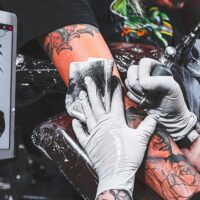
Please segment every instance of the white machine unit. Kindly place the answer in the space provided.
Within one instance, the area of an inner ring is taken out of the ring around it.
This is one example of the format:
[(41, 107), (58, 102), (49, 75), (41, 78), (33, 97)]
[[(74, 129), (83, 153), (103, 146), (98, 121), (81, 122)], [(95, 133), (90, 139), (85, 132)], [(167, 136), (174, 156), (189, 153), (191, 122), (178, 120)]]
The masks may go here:
[(0, 160), (13, 158), (15, 155), (14, 129), (15, 115), (15, 88), (16, 82), (15, 84), (16, 68), (16, 52), (17, 30), (17, 18), (15, 14), (2, 11), (0, 11)]

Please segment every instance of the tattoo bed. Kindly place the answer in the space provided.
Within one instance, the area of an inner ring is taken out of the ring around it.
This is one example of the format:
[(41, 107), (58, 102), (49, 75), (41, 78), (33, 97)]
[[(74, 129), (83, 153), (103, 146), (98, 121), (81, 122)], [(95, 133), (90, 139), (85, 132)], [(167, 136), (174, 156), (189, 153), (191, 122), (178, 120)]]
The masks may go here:
[[(183, 155), (181, 151), (176, 145), (162, 129), (158, 128), (156, 132), (150, 141), (146, 157), (142, 167), (138, 173), (135, 192), (135, 199), (148, 200), (152, 199), (157, 200), (162, 199), (177, 200), (187, 200), (196, 193), (200, 191), (200, 175), (196, 170), (187, 160)], [(84, 152), (80, 147), (71, 126), (71, 119), (65, 111), (40, 124), (33, 132), (32, 139), (34, 144), (40, 149), (42, 153), (54, 162), (66, 178), (74, 187), (84, 199), (94, 199), (98, 182), (97, 176), (87, 161), (87, 157)], [(32, 60), (30, 58), (19, 55), (17, 66), (17, 86), (18, 94), (26, 93), (26, 98), (21, 99), (19, 96), (16, 98), (21, 100), (17, 102), (19, 107), (33, 102), (40, 98), (45, 94), (51, 92), (65, 91), (65, 87), (60, 78), (52, 63), (42, 60)], [(151, 57), (156, 59), (160, 58), (161, 50), (150, 46), (127, 44), (112, 44), (111, 49), (121, 75), (123, 81), (124, 80), (128, 66), (137, 62), (143, 57)], [(177, 69), (176, 71), (179, 82), (183, 83), (185, 95), (190, 104), (190, 108), (199, 116), (199, 105), (197, 99), (199, 98), (198, 94), (192, 95), (188, 90), (192, 85), (196, 90), (200, 87), (198, 81), (193, 77), (188, 69)], [(141, 120), (144, 113), (137, 110), (135, 105), (125, 97), (126, 113), (127, 120), (130, 127), (137, 127)], [(157, 195), (147, 187), (144, 187), (144, 183), (157, 193)], [(40, 88), (39, 93), (37, 88)], [(195, 101), (196, 105), (194, 106)]]

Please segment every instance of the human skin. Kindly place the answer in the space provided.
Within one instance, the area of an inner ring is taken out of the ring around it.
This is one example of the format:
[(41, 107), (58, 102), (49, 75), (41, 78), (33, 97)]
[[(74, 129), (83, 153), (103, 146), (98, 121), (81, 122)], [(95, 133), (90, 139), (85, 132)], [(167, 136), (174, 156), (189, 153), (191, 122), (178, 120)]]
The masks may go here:
[[(103, 38), (99, 32), (96, 28), (90, 25), (83, 24), (79, 25), (73, 25), (64, 27), (53, 32), (43, 37), (40, 41), (44, 50), (51, 59), (54, 64), (58, 70), (67, 87), (69, 84), (69, 77), (70, 63), (73, 62), (86, 61), (88, 57), (105, 58), (113, 58), (111, 53)], [(160, 185), (156, 184), (162, 179), (158, 178), (163, 176), (163, 172), (156, 169), (160, 166), (164, 169), (171, 171), (171, 174), (175, 174), (175, 170), (172, 166), (172, 161), (169, 159), (167, 162), (161, 162), (163, 163), (156, 162), (151, 164), (151, 170), (146, 170), (146, 176), (151, 178), (145, 178), (146, 183), (151, 186), (153, 186), (153, 189), (164, 198), (166, 199), (166, 195), (170, 195), (170, 197), (174, 195), (174, 199), (185, 200), (185, 198), (178, 198), (170, 189), (173, 184), (172, 182), (168, 181), (168, 183), (163, 185), (162, 190), (167, 192), (164, 195), (160, 190)], [(127, 200), (131, 198), (128, 195), (125, 191), (115, 190), (109, 190), (99, 195), (98, 199), (110, 200), (113, 199)], [(199, 180), (199, 175), (195, 169), (190, 165), (186, 159), (180, 163), (178, 161), (176, 164), (178, 167), (187, 166), (190, 168), (195, 180)], [(125, 97), (125, 105), (126, 109), (132, 108), (136, 109), (136, 105)], [(195, 191), (188, 187), (184, 189), (186, 189), (186, 193), (190, 194), (196, 191), (200, 188), (200, 181), (198, 187)], [(190, 178), (185, 177), (179, 181), (190, 184)], [(114, 66), (113, 75), (119, 76), (116, 66)], [(182, 153), (177, 147), (173, 153), (173, 154), (177, 154)], [(129, 122), (134, 126), (141, 121), (139, 120), (135, 122)], [(152, 151), (151, 144), (147, 152)], [(146, 161), (145, 165), (147, 168), (150, 164)], [(176, 145), (170, 140), (170, 144)], [(150, 140), (150, 144), (153, 143)], [(166, 157), (170, 158), (170, 156)]]
[(193, 166), (191, 166), (189, 162), (175, 144), (171, 140), (167, 135), (161, 132), (159, 132), (153, 136), (150, 143), (148, 148), (147, 157), (145, 161), (144, 172), (145, 170), (145, 179), (147, 184), (151, 184), (153, 178), (154, 185), (156, 185), (157, 191), (164, 199), (173, 200), (179, 199), (184, 200), (190, 199), (193, 194), (200, 191), (199, 183), (200, 185), (200, 177), (198, 173)]
[[(64, 81), (67, 86), (69, 85), (69, 68), (71, 62), (79, 62), (88, 60), (88, 57), (102, 58), (106, 58), (111, 59), (113, 58), (111, 53), (108, 47), (99, 31), (96, 27), (89, 25), (79, 24), (67, 26), (50, 33), (45, 37), (40, 40), (43, 48), (54, 64), (58, 70), (60, 75)], [(114, 66), (113, 75), (120, 77), (116, 66)]]

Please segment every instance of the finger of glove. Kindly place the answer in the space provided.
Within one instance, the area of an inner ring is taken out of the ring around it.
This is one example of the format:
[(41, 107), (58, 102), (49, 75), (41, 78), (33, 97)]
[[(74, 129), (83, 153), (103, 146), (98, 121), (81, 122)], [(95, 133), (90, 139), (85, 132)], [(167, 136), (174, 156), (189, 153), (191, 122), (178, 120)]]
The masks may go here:
[(81, 124), (78, 120), (74, 119), (73, 118), (72, 125), (73, 129), (79, 142), (84, 149), (87, 143), (88, 137), (84, 130), (83, 129), (82, 125)]
[(84, 113), (86, 120), (86, 122), (88, 130), (89, 131), (94, 127), (96, 126), (96, 120), (92, 111), (92, 109), (88, 100), (88, 97), (86, 92), (85, 91), (81, 91), (79, 95), (79, 100), (80, 98), (81, 103)]
[(140, 79), (140, 84), (142, 88), (148, 91), (154, 91), (167, 92), (175, 86), (175, 79), (174, 81), (173, 77), (169, 76), (151, 76), (153, 77), (148, 77)]
[(69, 108), (70, 108), (73, 102), (73, 97), (70, 95), (66, 94), (65, 101), (65, 106), (67, 111), (69, 112)]
[(130, 91), (133, 90), (140, 94), (143, 94), (142, 89), (139, 83), (139, 66), (137, 65), (133, 65), (129, 67), (127, 74), (127, 79), (125, 80), (125, 84)]
[(113, 93), (111, 104), (111, 113), (113, 114), (117, 114), (119, 116), (124, 117), (124, 106), (122, 96), (122, 89), (119, 81), (118, 81)]
[(151, 135), (152, 135), (156, 127), (157, 123), (156, 116), (152, 115), (148, 115), (140, 124), (137, 129), (138, 133), (139, 131), (138, 136), (141, 136), (142, 139), (145, 144), (147, 144)]
[(140, 60), (139, 67), (139, 81), (144, 78), (149, 77), (153, 69), (156, 64), (160, 64), (159, 62), (153, 59), (149, 58), (143, 58)]
[[(129, 92), (130, 91), (132, 94), (133, 92), (136, 96), (140, 97), (145, 95), (144, 94), (140, 85), (139, 88), (141, 88), (137, 90), (136, 88), (136, 90), (130, 87), (128, 83), (128, 82), (127, 78), (124, 83), (125, 83), (125, 85)], [(139, 85), (139, 82), (138, 83)]]
[(138, 104), (142, 101), (141, 100), (140, 98), (137, 98), (139, 97), (130, 92), (127, 92), (127, 96), (133, 101)]
[(102, 115), (106, 113), (101, 97), (98, 89), (96, 86), (95, 82), (91, 79), (92, 78), (88, 76), (84, 78), (85, 83), (86, 85), (89, 98), (89, 100), (91, 104), (92, 109), (95, 116), (96, 117), (100, 115)]

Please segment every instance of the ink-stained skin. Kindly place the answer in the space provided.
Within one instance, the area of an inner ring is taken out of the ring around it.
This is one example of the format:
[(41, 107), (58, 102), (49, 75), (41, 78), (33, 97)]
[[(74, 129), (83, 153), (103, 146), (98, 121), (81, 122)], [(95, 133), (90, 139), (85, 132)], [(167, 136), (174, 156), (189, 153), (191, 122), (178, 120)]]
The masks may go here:
[(81, 36), (81, 34), (91, 34), (89, 35), (94, 36), (94, 32), (99, 33), (98, 29), (93, 26), (89, 25), (85, 25), (85, 27), (78, 29), (77, 30), (78, 25), (76, 24), (77, 25), (67, 26), (69, 27), (64, 27), (55, 31), (56, 32), (49, 33), (48, 38), (49, 36), (49, 41), (46, 46), (45, 48), (46, 48), (45, 50), (50, 58), (53, 60), (53, 53), (55, 49), (57, 51), (55, 52), (59, 55), (61, 51), (65, 50), (69, 50), (73, 51), (73, 48), (69, 41), (73, 40), (75, 38), (80, 38)]
[(131, 200), (131, 199), (127, 192), (122, 190), (109, 190), (104, 192), (98, 196), (97, 200)]
[[(147, 160), (144, 165), (145, 171), (145, 175), (144, 179), (147, 184), (163, 198), (169, 200), (186, 200), (194, 193), (200, 190), (200, 176), (196, 170), (189, 163), (182, 154), (180, 150), (176, 147), (175, 143), (169, 140), (167, 145), (159, 147), (163, 136), (158, 135), (153, 137), (150, 142), (147, 154)], [(69, 85), (69, 66), (71, 62), (86, 61), (88, 57), (107, 58), (113, 58), (107, 46), (100, 33), (92, 29), (88, 29), (88, 25), (78, 25), (76, 26), (72, 25), (61, 29), (49, 34), (43, 38), (43, 48), (50, 57), (57, 68), (66, 85)], [(137, 106), (125, 97), (126, 110), (131, 107), (135, 109)], [(139, 119), (130, 119), (131, 127), (138, 125), (141, 120), (140, 116)], [(119, 74), (115, 65), (113, 74), (119, 77)], [(160, 151), (155, 151), (157, 146)], [(110, 193), (115, 200), (114, 194)], [(119, 197), (122, 199), (126, 197)], [(157, 145), (155, 141), (157, 141)]]
[[(79, 24), (75, 25), (67, 26), (57, 30), (39, 39), (39, 41), (44, 50), (51, 59), (54, 64), (58, 70), (62, 78), (67, 86), (69, 85), (69, 66), (71, 62), (75, 62), (84, 61), (88, 60), (88, 57), (105, 58), (111, 59), (113, 58), (111, 53), (101, 34), (99, 32), (97, 28), (93, 26), (85, 24)], [(113, 73), (119, 77), (119, 74), (115, 65), (114, 68)]]
[(145, 172), (145, 176), (144, 177), (147, 184), (149, 185), (153, 183), (156, 188), (156, 192), (159, 192), (160, 196), (161, 196), (165, 199), (170, 200), (185, 200), (189, 199), (192, 195), (200, 190), (200, 178), (199, 174), (186, 158), (178, 148), (175, 143), (171, 141), (169, 137), (161, 131), (158, 131), (152, 138), (150, 143), (149, 143), (147, 155), (145, 162), (144, 168)]

